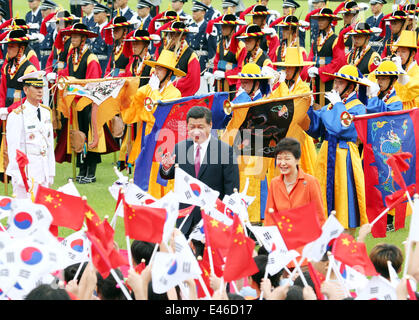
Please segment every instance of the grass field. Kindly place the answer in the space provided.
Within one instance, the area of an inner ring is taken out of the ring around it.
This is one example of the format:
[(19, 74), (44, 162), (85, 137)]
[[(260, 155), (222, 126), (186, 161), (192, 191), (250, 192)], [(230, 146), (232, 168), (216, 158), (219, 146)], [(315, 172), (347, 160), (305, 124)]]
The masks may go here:
[[(109, 193), (108, 188), (117, 178), (113, 171), (114, 161), (114, 154), (102, 156), (102, 163), (98, 166), (96, 175), (98, 179), (96, 183), (84, 185), (77, 185), (80, 194), (86, 196), (90, 205), (102, 218), (108, 214), (110, 220), (113, 215), (116, 203)], [(375, 239), (369, 236), (366, 241), (367, 249), (369, 250), (378, 243), (385, 242), (397, 245), (404, 251), (402, 243), (407, 237), (407, 235), (410, 217), (408, 217), (406, 223), (407, 228), (394, 232), (388, 234), (387, 238), (383, 239)], [(72, 169), (71, 164), (67, 163), (61, 164), (56, 163), (56, 170), (57, 174), (53, 188), (57, 188), (65, 184), (67, 180), (72, 174)], [(115, 238), (121, 248), (126, 248), (123, 225), (123, 219), (118, 219)], [(20, 0), (18, 1), (14, 0), (14, 14), (19, 11), (19, 16), (23, 18), (28, 10), (26, 1)], [(307, 1), (297, 1), (303, 6), (295, 13), (303, 20), (308, 11)], [(271, 0), (269, 6), (272, 9), (282, 12), (282, 1), (276, 0)], [(69, 1), (59, 0), (54, 0), (64, 8), (69, 9)], [(213, 0), (213, 6), (221, 10), (221, 0)], [(189, 13), (193, 1), (188, 1), (185, 6), (185, 11)], [(168, 0), (162, 0), (161, 9), (167, 9), (169, 2)], [(66, 236), (72, 232), (69, 230), (61, 230), (59, 236)], [(129, 0), (130, 8), (136, 9), (136, 0)], [(391, 4), (387, 4), (383, 11), (387, 13), (391, 11)], [(255, 1), (247, 0), (244, 3), (249, 6), (255, 3)], [(338, 2), (331, 2), (330, 8), (334, 9), (338, 4)], [(370, 10), (364, 13), (365, 18), (370, 15)], [(12, 189), (9, 183), (9, 195)], [(3, 186), (0, 194), (4, 194)], [(341, 26), (338, 25), (338, 31)]]

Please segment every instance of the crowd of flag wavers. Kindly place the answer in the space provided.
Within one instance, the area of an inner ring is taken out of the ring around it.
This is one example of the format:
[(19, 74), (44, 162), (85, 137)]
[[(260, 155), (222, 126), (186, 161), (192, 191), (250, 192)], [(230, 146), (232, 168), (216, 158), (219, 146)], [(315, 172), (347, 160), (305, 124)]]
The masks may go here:
[[(29, 11), (23, 19), (0, 6), (0, 100), (1, 138), (0, 171), (6, 194), (0, 201), (1, 217), (8, 219), (0, 234), (0, 299), (161, 300), (263, 300), (416, 300), (419, 275), (419, 198), (416, 194), (416, 107), (419, 102), (418, 7), (406, 0), (391, 6), (391, 12), (383, 12), (386, 0), (372, 0), (366, 3), (347, 0), (330, 9), (327, 1), (311, 0), (312, 10), (304, 16), (300, 1), (282, 0), (282, 13), (269, 8), (269, 0), (258, 0), (247, 9), (240, 0), (223, 0), (220, 8), (212, 7), (211, 0), (193, 1), (189, 14), (182, 9), (188, 0), (171, 0), (167, 10), (156, 0), (138, 0), (136, 11), (128, 6), (128, 0), (104, 1), (82, 0), (68, 11), (50, 0), (28, 0)], [(77, 191), (77, 184), (93, 184), (102, 178), (95, 173), (103, 155), (113, 153), (117, 181), (108, 189), (117, 203), (112, 220), (101, 218)], [(404, 249), (384, 241), (367, 252), (364, 242), (367, 236), (382, 237), (405, 227), (405, 216), (412, 216)], [(71, 162), (74, 180), (54, 191), (55, 163)], [(177, 139), (171, 151), (153, 143), (162, 128), (176, 130)], [(262, 154), (246, 138), (238, 142), (236, 134), (247, 129), (262, 132)], [(127, 250), (121, 250), (114, 240), (118, 218), (123, 218)], [(61, 238), (61, 227), (75, 231)], [(369, 8), (373, 16), (364, 17)]]

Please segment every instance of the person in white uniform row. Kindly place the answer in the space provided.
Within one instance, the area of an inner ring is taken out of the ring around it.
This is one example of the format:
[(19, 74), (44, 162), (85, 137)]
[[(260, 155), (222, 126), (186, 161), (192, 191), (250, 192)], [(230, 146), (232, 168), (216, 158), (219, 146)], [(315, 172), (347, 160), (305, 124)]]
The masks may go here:
[(8, 114), (6, 128), (6, 134), (9, 162), (5, 173), (12, 178), (13, 193), (18, 198), (26, 198), (30, 197), (30, 193), (26, 190), (24, 182), (16, 160), (17, 150), (19, 150), (27, 156), (29, 162), (25, 170), (29, 188), (33, 185), (33, 191), (35, 195), (38, 185), (49, 187), (53, 185), (55, 172), (54, 139), (50, 108), (41, 104), (43, 93), (45, 71), (37, 71), (24, 75), (17, 80), (23, 83), (23, 90), (26, 96), (25, 102)]

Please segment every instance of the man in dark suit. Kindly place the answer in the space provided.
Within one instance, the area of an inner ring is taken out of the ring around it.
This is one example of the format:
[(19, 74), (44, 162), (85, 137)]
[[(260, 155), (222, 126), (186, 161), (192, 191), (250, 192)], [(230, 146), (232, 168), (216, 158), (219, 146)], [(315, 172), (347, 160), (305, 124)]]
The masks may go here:
[[(211, 135), (212, 123), (212, 112), (206, 107), (195, 106), (190, 109), (187, 114), (187, 121), (188, 139), (180, 142), (176, 145), (172, 154), (168, 152), (162, 158), (160, 169), (160, 174), (163, 179), (174, 179), (175, 169), (174, 164), (177, 163), (181, 169), (190, 175), (198, 179), (212, 189), (220, 193), (219, 197), (222, 201), (225, 195), (231, 195), (236, 187), (239, 191), (240, 180), (237, 159), (232, 147)], [(182, 232), (188, 237), (194, 226), (201, 220), (201, 213), (200, 208), (196, 207), (187, 219), (182, 228)], [(178, 219), (177, 226), (181, 224), (183, 219)], [(186, 207), (184, 204), (180, 208)]]
[[(380, 27), (380, 23), (384, 16), (382, 11), (383, 5), (387, 3), (386, 0), (370, 0), (371, 10), (373, 15), (367, 18), (366, 21), (371, 28), (376, 27)], [(384, 48), (384, 43), (389, 37), (391, 33), (390, 27), (386, 25), (386, 35), (384, 38), (379, 35), (371, 35), (370, 42), (371, 47), (377, 52), (381, 55)]]

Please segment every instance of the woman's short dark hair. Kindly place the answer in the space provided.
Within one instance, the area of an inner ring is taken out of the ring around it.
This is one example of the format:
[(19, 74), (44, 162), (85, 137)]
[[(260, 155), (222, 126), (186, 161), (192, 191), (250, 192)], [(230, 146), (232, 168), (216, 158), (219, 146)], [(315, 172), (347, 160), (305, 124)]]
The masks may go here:
[(200, 106), (195, 106), (188, 110), (186, 120), (188, 124), (190, 118), (197, 119), (205, 118), (207, 124), (211, 124), (212, 120), (212, 114), (211, 110), (206, 107)]
[(52, 288), (50, 285), (46, 284), (42, 284), (38, 286), (31, 290), (25, 298), (25, 300), (71, 300), (70, 296), (69, 295), (65, 289), (57, 288)]
[[(101, 299), (102, 300), (127, 300), (121, 289), (114, 278), (111, 274), (105, 279), (101, 276), (99, 272), (96, 272), (97, 278), (97, 292)], [(118, 269), (114, 269), (116, 274), (123, 283), (123, 276), (122, 272)]]
[(284, 139), (280, 140), (276, 146), (274, 154), (275, 154), (275, 159), (278, 154), (282, 152), (287, 151), (293, 154), (293, 155), (296, 159), (300, 159), (301, 157), (301, 147), (299, 141), (293, 138), (282, 138)]
[(146, 260), (144, 261), (147, 266), (154, 250), (155, 244), (150, 242), (142, 241), (138, 240), (134, 240), (131, 245), (131, 254), (136, 264), (140, 264), (142, 259)]
[[(267, 264), (268, 260), (268, 256), (266, 255), (258, 255), (254, 257), (253, 258), (255, 263), (258, 268), (259, 271), (251, 276), (252, 280), (260, 287), (261, 282), (264, 277)], [(279, 285), (280, 275), (278, 272), (277, 274), (273, 275), (268, 274), (268, 279), (271, 281), (272, 287), (276, 287)]]
[(369, 256), (371, 261), (373, 264), (377, 272), (386, 279), (390, 278), (387, 261), (391, 262), (392, 266), (396, 272), (399, 272), (403, 263), (403, 254), (400, 248), (394, 245), (385, 243), (379, 243), (371, 249)]
[[(77, 271), (80, 266), (80, 263), (76, 263), (65, 268), (64, 271), (64, 281), (67, 283), (72, 280), (73, 280), (75, 275), (76, 275)], [(83, 266), (82, 266), (77, 278), (76, 280), (78, 284), (80, 280), (85, 269), (87, 265), (87, 263), (83, 262)]]

